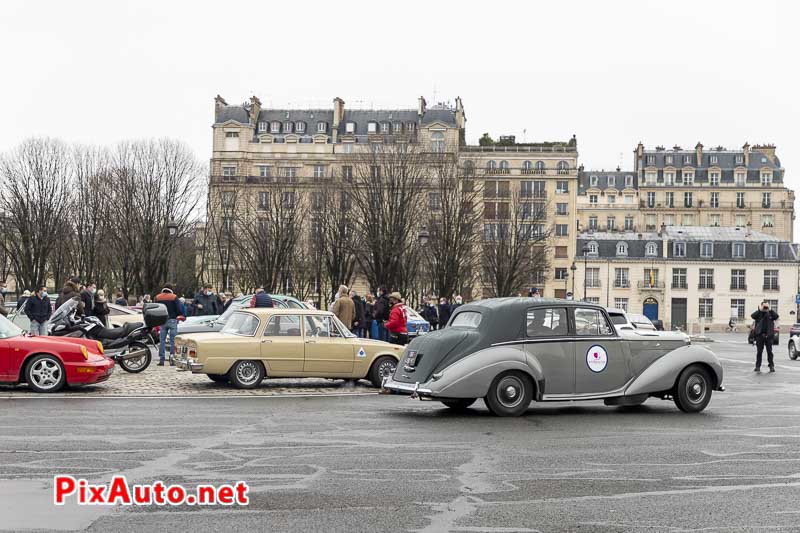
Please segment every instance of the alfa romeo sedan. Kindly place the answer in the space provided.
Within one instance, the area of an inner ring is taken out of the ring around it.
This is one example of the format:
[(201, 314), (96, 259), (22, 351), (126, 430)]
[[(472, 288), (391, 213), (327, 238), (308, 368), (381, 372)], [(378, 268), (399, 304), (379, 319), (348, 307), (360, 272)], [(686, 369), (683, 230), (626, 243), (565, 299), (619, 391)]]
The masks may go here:
[(673, 400), (680, 410), (689, 413), (705, 410), (714, 390), (722, 391), (723, 369), (717, 357), (707, 348), (691, 344), (686, 336), (666, 336), (660, 332), (641, 330), (617, 331), (604, 308), (592, 304), (561, 300), (535, 300), (526, 298), (485, 299), (459, 307), (448, 327), (416, 339), (407, 346), (402, 360), (392, 377), (385, 380), (384, 387), (392, 392), (439, 401), (451, 409), (464, 410), (481, 397), (492, 414), (500, 416), (522, 415), (532, 401), (604, 400), (607, 405), (639, 405), (651, 397)]
[(402, 347), (379, 341), (360, 338), (353, 334), (330, 312), (305, 309), (249, 308), (233, 312), (218, 333), (180, 334), (176, 339), (176, 365), (179, 369), (190, 370), (194, 373), (205, 373), (212, 381), (227, 382), (238, 388), (255, 388), (267, 377), (316, 377), (358, 380), (367, 379), (378, 388), (384, 379), (392, 375), (402, 354)]

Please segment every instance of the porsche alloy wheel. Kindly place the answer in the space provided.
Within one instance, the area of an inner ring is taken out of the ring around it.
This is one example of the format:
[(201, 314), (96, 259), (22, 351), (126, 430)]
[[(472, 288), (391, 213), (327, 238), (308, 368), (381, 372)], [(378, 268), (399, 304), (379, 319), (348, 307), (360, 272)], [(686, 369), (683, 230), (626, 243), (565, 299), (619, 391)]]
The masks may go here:
[(37, 392), (50, 393), (59, 391), (67, 383), (63, 366), (59, 360), (53, 356), (49, 355), (41, 355), (33, 358), (28, 364), (25, 376), (28, 384), (33, 390)]
[(258, 361), (244, 360), (236, 362), (228, 373), (230, 383), (237, 388), (246, 389), (256, 388), (264, 378), (265, 373), (262, 364)]
[(485, 398), (486, 407), (496, 416), (518, 416), (527, 410), (533, 395), (533, 387), (530, 377), (518, 371), (510, 371), (498, 375), (493, 381)]
[(682, 411), (686, 413), (695, 413), (704, 410), (710, 401), (712, 393), (712, 380), (707, 370), (703, 367), (699, 365), (691, 365), (682, 371), (678, 379), (674, 396), (674, 401), (677, 407)]

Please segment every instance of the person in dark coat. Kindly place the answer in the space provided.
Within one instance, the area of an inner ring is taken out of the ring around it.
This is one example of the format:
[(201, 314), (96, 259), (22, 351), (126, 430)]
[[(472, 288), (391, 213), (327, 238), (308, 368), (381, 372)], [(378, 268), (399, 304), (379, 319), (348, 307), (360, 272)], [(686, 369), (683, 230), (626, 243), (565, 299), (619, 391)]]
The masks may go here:
[(51, 303), (44, 286), (40, 286), (27, 302), (25, 311), (31, 322), (30, 332), (32, 335), (47, 336), (47, 323), (52, 313)]
[(451, 308), (446, 297), (441, 297), (439, 303), (438, 307), (439, 323), (439, 329), (443, 329), (447, 324), (450, 318), (451, 314)]
[(361, 338), (365, 338), (366, 336), (365, 330), (366, 316), (366, 304), (357, 293), (356, 291), (352, 290), (350, 292), (350, 297), (354, 304), (355, 310), (354, 318), (351, 332)]
[(166, 342), (168, 335), (170, 340), (170, 365), (174, 366), (174, 359), (176, 346), (175, 341), (179, 322), (183, 320), (186, 314), (186, 310), (183, 301), (175, 295), (170, 285), (165, 285), (161, 292), (155, 298), (156, 303), (162, 304), (166, 307), (168, 314), (168, 321), (160, 328), (159, 357), (159, 361), (156, 366), (165, 366)]
[(771, 372), (775, 372), (772, 347), (773, 343), (775, 321), (780, 317), (774, 310), (770, 309), (769, 305), (766, 301), (762, 301), (759, 309), (752, 313), (751, 318), (755, 321), (754, 326), (754, 335), (757, 347), (756, 362), (754, 372), (760, 372), (763, 351), (766, 346), (767, 353), (768, 365)]
[(373, 317), (378, 325), (378, 340), (389, 341), (389, 333), (385, 326), (385, 322), (389, 320), (391, 305), (389, 301), (389, 297), (388, 292), (385, 286), (381, 286), (378, 290), (378, 296), (375, 302), (373, 310)]
[(93, 316), (94, 303), (95, 303), (96, 286), (94, 282), (89, 282), (80, 293), (80, 297), (84, 307), (84, 315), (88, 317), (89, 316)]
[(195, 316), (202, 316), (217, 315), (221, 314), (221, 310), (218, 306), (218, 299), (210, 285), (206, 285), (203, 289), (195, 295), (194, 302)]
[(78, 296), (80, 292), (80, 278), (76, 277), (73, 277), (66, 281), (58, 296), (54, 307), (57, 309), (66, 302), (73, 298), (74, 296)]
[(116, 294), (116, 298), (115, 303), (116, 305), (128, 307), (128, 303), (123, 294), (120, 290)]
[(426, 297), (421, 310), (421, 315), (430, 325), (430, 330), (432, 331), (437, 329), (439, 322), (439, 316), (437, 306), (431, 302), (430, 297), (426, 296)]
[(250, 305), (251, 308), (265, 308), (274, 307), (274, 302), (269, 294), (265, 292), (264, 287), (259, 287), (254, 295), (251, 300)]
[(22, 295), (17, 302), (16, 308), (17, 310), (18, 311), (22, 309), (27, 301), (30, 297), (31, 295), (29, 290), (25, 290)]
[(92, 312), (92, 316), (97, 317), (102, 323), (104, 327), (108, 328), (108, 316), (110, 312), (103, 290), (97, 290), (94, 299), (94, 303)]
[(374, 320), (373, 316), (374, 312), (374, 296), (370, 293), (366, 295), (364, 304), (365, 310), (365, 323), (364, 321), (365, 336), (368, 338), (377, 338), (377, 331), (373, 332), (373, 328)]

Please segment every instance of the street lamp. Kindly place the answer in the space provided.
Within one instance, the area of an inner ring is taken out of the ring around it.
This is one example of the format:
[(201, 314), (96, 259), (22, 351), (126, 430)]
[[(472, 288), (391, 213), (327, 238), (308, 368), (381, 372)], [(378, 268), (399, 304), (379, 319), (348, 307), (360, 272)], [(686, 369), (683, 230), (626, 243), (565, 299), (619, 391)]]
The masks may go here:
[[(173, 251), (175, 247), (175, 241), (178, 231), (178, 224), (173, 220), (167, 221), (167, 229), (170, 242), (170, 247)], [(175, 285), (174, 289), (177, 291), (177, 284), (175, 279), (174, 264), (173, 255), (172, 251), (169, 255), (169, 259), (168, 276), (171, 283)]]
[[(428, 243), (430, 238), (430, 234), (424, 225), (418, 234), (418, 240), (421, 247), (424, 248)], [(422, 291), (422, 297), (424, 301), (426, 291), (424, 285)]]
[(583, 301), (587, 301), (587, 268), (588, 254), (590, 250), (588, 246), (584, 246), (581, 251), (582, 251), (584, 259), (584, 269), (583, 292)]
[(570, 269), (572, 273), (572, 298), (575, 299), (575, 273), (577, 269), (577, 267), (575, 263), (575, 261), (574, 260), (570, 267)]

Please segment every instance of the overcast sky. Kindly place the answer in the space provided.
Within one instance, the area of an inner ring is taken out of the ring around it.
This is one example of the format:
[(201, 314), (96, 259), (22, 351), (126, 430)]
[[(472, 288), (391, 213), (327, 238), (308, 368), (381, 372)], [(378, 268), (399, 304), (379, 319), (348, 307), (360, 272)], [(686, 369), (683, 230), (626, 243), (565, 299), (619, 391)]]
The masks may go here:
[(462, 97), (466, 109), (468, 141), (475, 143), (482, 133), (511, 134), (528, 141), (565, 140), (576, 133), (581, 161), (587, 168), (630, 168), (635, 144), (693, 147), (699, 139), (706, 146), (740, 147), (745, 143), (775, 143), (791, 188), (799, 185), (794, 169), (800, 164), (799, 36), (800, 10), (795, 1), (683, 1), (417, 2), (413, 1), (193, 2), (130, 2), (3, 1), (0, 5), (0, 93), (5, 119), (0, 129), (0, 152), (30, 136), (47, 135), (89, 143), (109, 143), (125, 138), (170, 136), (186, 140), (203, 160), (209, 159), (214, 96), (219, 93), (230, 103), (241, 103), (255, 93), (266, 106), (329, 107), (334, 96), (343, 97), (347, 107), (413, 108), (421, 94), (431, 103)]

